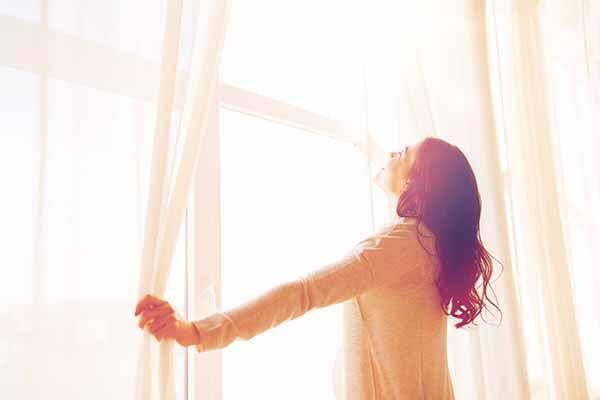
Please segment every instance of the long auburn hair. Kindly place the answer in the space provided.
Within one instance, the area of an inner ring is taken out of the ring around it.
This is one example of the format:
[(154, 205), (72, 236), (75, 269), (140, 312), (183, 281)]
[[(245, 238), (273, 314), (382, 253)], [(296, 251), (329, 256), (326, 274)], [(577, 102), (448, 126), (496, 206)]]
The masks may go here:
[[(501, 313), (500, 309), (486, 294), (493, 270), (492, 257), (480, 240), (479, 225), (481, 210), (481, 200), (474, 173), (466, 157), (458, 147), (438, 138), (426, 137), (416, 149), (414, 162), (409, 173), (405, 190), (400, 194), (396, 210), (398, 216), (416, 217), (418, 221), (417, 232), (419, 224), (423, 223), (435, 236), (435, 248), (441, 267), (436, 283), (441, 299), (441, 306), (444, 313), (461, 320), (454, 327), (459, 328), (473, 322), (486, 306), (484, 299), (488, 301)], [(479, 294), (476, 284), (482, 279), (482, 290)]]

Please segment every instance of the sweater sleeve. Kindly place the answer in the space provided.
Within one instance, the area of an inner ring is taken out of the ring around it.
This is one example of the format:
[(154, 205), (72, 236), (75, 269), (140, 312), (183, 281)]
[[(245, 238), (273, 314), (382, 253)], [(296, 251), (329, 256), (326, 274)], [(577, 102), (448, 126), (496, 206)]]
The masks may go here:
[(374, 234), (359, 242), (346, 254), (338, 260), (297, 278), (278, 285), (258, 296), (229, 310), (215, 313), (203, 319), (193, 322), (201, 341), (194, 346), (200, 352), (224, 348), (232, 342), (239, 339), (247, 340), (288, 320), (298, 318), (312, 309), (337, 304), (352, 298), (372, 289), (385, 285), (392, 284), (415, 267), (413, 258), (416, 241), (411, 226), (397, 223), (385, 225), (376, 230)]

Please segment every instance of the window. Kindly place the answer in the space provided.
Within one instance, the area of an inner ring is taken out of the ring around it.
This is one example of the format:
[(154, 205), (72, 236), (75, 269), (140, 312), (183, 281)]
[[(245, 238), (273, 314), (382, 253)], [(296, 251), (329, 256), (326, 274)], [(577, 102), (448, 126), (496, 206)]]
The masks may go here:
[[(223, 309), (231, 308), (282, 282), (293, 279), (340, 257), (368, 231), (370, 226), (368, 182), (364, 159), (354, 145), (224, 109), (221, 115), (222, 279)], [(342, 303), (325, 308), (312, 310), (298, 319), (287, 321), (247, 341), (235, 342), (223, 351), (223, 399), (255, 398), (276, 399), (284, 395), (289, 399), (334, 398), (332, 372), (342, 340)]]

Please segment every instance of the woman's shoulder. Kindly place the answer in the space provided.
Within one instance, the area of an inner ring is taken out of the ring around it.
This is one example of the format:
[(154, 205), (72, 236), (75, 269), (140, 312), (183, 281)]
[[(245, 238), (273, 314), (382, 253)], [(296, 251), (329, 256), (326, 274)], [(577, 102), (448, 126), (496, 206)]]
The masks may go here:
[(415, 230), (416, 226), (414, 221), (402, 218), (386, 222), (379, 225), (368, 235), (361, 240), (359, 244), (366, 245), (377, 245), (381, 243), (390, 243), (396, 240), (410, 240), (415, 238)]
[(435, 245), (432, 234), (427, 228), (421, 227), (417, 219), (401, 218), (396, 220), (387, 222), (378, 226), (373, 233), (357, 243), (352, 250), (354, 256), (360, 258), (367, 258), (374, 265), (378, 265), (382, 268), (391, 265), (402, 266), (404, 271), (421, 266), (425, 263), (430, 264), (431, 257), (435, 255)]
[(408, 241), (416, 245), (417, 244), (426, 249), (430, 253), (435, 253), (435, 236), (431, 230), (424, 224), (424, 222), (415, 217), (400, 217), (380, 225), (376, 230), (371, 238), (376, 240), (383, 238), (393, 238)]
[(422, 221), (415, 217), (397, 217), (392, 220), (379, 225), (375, 232), (388, 233), (397, 231), (414, 232), (416, 231), (417, 227), (421, 230), (425, 229), (429, 234), (429, 231), (424, 225)]

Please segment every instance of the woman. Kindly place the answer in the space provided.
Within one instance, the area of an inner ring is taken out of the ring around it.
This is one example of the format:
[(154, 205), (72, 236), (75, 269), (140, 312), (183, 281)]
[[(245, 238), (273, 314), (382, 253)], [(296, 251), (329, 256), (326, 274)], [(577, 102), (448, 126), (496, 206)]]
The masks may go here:
[[(167, 302), (148, 295), (138, 302), (135, 315), (141, 314), (139, 326), (148, 328), (157, 339), (172, 338), (184, 346), (194, 345), (199, 352), (223, 348), (238, 339), (246, 340), (289, 319), (294, 319), (313, 309), (351, 300), (350, 322), (347, 326), (345, 362), (347, 399), (424, 399), (447, 400), (454, 399), (453, 387), (447, 364), (446, 337), (447, 315), (457, 319), (456, 328), (472, 324), (485, 305), (486, 291), (492, 272), (492, 262), (479, 237), (480, 199), (474, 174), (465, 156), (457, 147), (437, 138), (430, 137), (397, 153), (391, 153), (386, 165), (375, 178), (377, 183), (397, 201), (395, 218), (358, 243), (342, 258), (302, 277), (277, 286), (254, 299), (229, 310), (215, 313), (201, 320), (190, 322), (181, 319)], [(480, 278), (483, 282), (481, 295), (475, 288)]]

